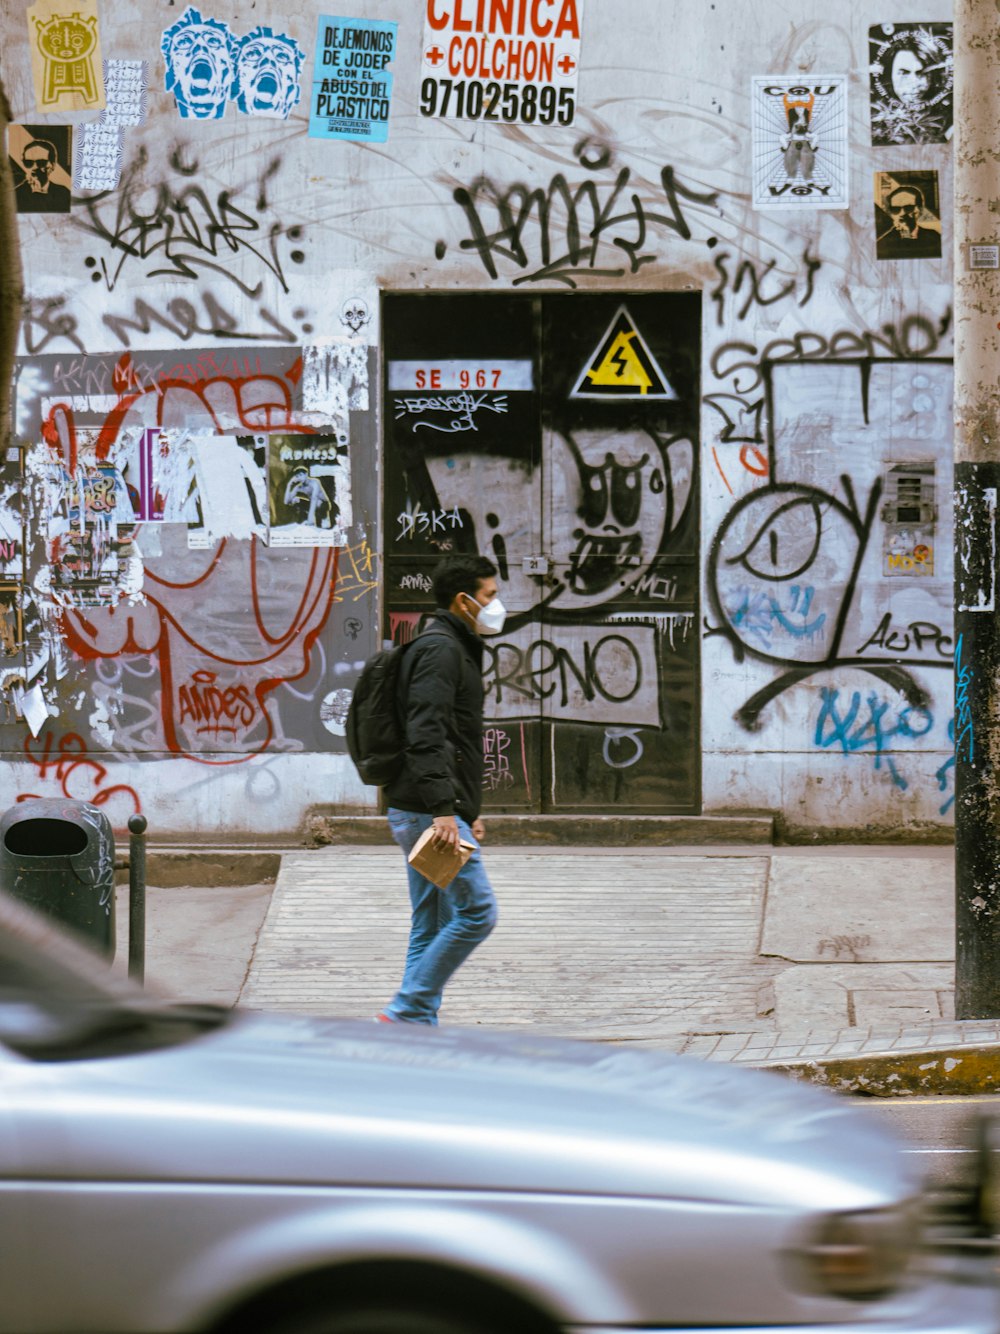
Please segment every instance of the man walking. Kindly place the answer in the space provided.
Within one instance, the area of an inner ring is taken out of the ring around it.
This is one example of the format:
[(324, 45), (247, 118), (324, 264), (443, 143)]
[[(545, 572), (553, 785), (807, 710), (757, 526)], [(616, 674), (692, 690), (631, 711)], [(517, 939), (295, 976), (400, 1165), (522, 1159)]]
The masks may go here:
[(446, 890), (440, 890), (407, 864), (412, 914), (408, 949), (401, 987), (378, 1018), (382, 1021), (436, 1024), (444, 986), (477, 945), (488, 936), (496, 922), (496, 902), (481, 859), (479, 843), (484, 833), (480, 812), (483, 764), (482, 634), (500, 633), (506, 613), (497, 595), (496, 567), (483, 556), (455, 554), (444, 557), (433, 573), (433, 588), (437, 610), (431, 622), (402, 657), (398, 701), (406, 737), (405, 760), (400, 772), (385, 789), (390, 831), (406, 857), (422, 833), (432, 824), (437, 845), (457, 848), (460, 839), (473, 844), (476, 849)]

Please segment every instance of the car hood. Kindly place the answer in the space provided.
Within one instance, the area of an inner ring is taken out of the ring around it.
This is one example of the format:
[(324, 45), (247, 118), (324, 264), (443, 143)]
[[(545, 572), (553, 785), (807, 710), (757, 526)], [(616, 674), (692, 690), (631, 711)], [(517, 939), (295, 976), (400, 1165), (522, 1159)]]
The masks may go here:
[(873, 1208), (911, 1193), (916, 1186), (898, 1143), (844, 1100), (777, 1076), (650, 1051), (493, 1032), (241, 1013), (222, 1027), (181, 1045), (123, 1057), (22, 1066), (12, 1086), (23, 1172), (30, 1177), (74, 1176), (85, 1179), (218, 1181), (588, 1193), (738, 1202), (785, 1207), (823, 1200), (831, 1208)]

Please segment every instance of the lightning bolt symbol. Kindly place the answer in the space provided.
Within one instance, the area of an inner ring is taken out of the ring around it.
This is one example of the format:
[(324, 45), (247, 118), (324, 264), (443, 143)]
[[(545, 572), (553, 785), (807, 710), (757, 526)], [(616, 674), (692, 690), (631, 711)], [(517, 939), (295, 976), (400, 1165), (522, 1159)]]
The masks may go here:
[(624, 339), (624, 346), (618, 349), (609, 359), (611, 364), (617, 367), (616, 374), (620, 379), (624, 375), (627, 368), (626, 354), (632, 335), (626, 335)]

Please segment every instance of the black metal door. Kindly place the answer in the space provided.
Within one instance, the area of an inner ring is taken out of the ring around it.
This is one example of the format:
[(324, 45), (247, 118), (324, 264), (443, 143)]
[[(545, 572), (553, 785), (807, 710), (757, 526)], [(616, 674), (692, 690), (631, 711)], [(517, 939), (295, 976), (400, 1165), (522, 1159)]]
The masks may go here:
[(588, 295), (388, 295), (384, 301), (386, 603), (389, 638), (407, 639), (431, 605), (430, 572), (441, 553), (451, 550), (481, 551), (497, 563), (502, 598), (510, 613), (504, 633), (486, 641), (486, 802), (487, 809), (643, 813), (693, 812), (699, 810), (697, 432), (700, 298), (684, 294)]

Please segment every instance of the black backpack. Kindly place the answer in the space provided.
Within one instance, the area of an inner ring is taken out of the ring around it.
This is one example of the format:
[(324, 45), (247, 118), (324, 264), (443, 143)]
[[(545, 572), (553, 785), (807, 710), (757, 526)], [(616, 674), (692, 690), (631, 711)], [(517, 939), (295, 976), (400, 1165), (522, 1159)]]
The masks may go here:
[(405, 748), (405, 730), (399, 707), (399, 682), (403, 656), (412, 645), (425, 637), (420, 635), (408, 643), (377, 652), (365, 664), (356, 682), (346, 718), (345, 731), (348, 752), (364, 784), (372, 786), (384, 786), (397, 776), (402, 765)]

